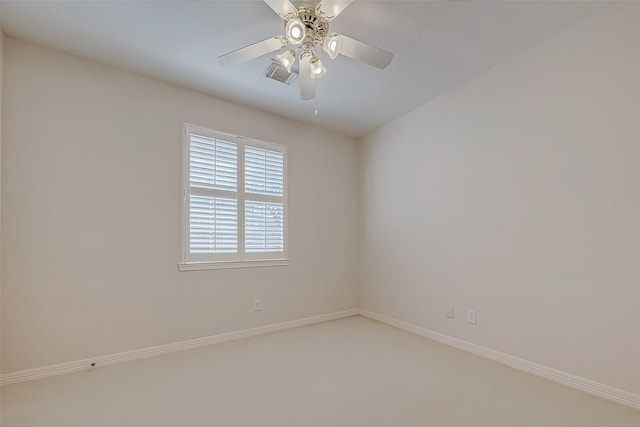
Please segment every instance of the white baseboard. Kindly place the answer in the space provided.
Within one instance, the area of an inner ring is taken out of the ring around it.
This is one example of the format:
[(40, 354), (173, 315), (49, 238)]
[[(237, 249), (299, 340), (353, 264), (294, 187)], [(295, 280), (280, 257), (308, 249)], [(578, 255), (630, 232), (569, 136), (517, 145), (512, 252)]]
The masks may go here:
[(353, 316), (359, 314), (359, 309), (352, 309), (299, 319), (242, 330), (151, 347), (102, 356), (8, 373), (0, 376), (0, 386), (48, 377), (55, 375), (89, 370), (92, 366), (98, 367), (180, 351), (200, 347), (261, 335)]
[(364, 316), (398, 328), (433, 340), (473, 354), (495, 361), (502, 364), (570, 387), (610, 401), (640, 410), (640, 395), (625, 391), (565, 372), (561, 371), (514, 356), (452, 337), (424, 328), (395, 319), (366, 309), (360, 309), (360, 314)]

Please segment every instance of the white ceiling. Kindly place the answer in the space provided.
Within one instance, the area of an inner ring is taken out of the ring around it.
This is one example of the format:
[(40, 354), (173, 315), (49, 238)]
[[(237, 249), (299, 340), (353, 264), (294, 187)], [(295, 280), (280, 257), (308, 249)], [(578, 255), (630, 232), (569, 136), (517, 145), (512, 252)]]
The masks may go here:
[(290, 87), (262, 76), (270, 54), (237, 66), (225, 67), (219, 65), (216, 58), (224, 53), (283, 32), (283, 21), (263, 1), (87, 1), (1, 1), (2, 29), (7, 34), (151, 76), (242, 104), (337, 131), (350, 136), (359, 137), (419, 106), (605, 7), (608, 3), (600, 1), (366, 1), (355, 1), (331, 23), (331, 31), (341, 33), (393, 52), (395, 57), (388, 69), (380, 70), (342, 56), (332, 61), (327, 56), (320, 56), (328, 71), (318, 82), (318, 117), (314, 117), (315, 102), (299, 100), (297, 81)]

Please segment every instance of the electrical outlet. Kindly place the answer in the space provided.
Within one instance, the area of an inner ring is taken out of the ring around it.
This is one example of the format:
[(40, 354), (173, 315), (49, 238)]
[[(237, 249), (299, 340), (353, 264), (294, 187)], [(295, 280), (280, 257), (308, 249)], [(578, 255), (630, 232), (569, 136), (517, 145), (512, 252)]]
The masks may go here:
[(446, 317), (450, 318), (454, 318), (454, 314), (455, 314), (454, 310), (454, 306), (448, 306), (447, 309), (446, 313)]
[(260, 311), (262, 310), (261, 301), (260, 299), (255, 299), (254, 302), (254, 311)]
[(477, 323), (476, 316), (476, 311), (472, 309), (468, 309), (470, 310), (467, 310), (467, 322), (471, 324), (475, 324)]

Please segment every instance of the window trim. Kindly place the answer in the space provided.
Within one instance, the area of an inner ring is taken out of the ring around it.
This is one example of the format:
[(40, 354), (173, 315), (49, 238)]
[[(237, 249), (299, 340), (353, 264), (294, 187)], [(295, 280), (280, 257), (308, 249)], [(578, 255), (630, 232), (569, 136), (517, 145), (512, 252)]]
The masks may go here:
[[(182, 206), (181, 231), (182, 235), (181, 262), (177, 265), (180, 271), (281, 266), (289, 265), (288, 250), (288, 182), (287, 149), (285, 145), (271, 143), (251, 138), (222, 132), (196, 125), (184, 123), (183, 127), (182, 160)], [(236, 195), (237, 199), (238, 249), (237, 253), (213, 255), (217, 259), (207, 259), (209, 255), (196, 254), (190, 256), (189, 252), (190, 232), (189, 228), (190, 210), (189, 198), (191, 193), (190, 176), (190, 133), (216, 139), (220, 139), (237, 144), (237, 160), (238, 170)], [(245, 252), (245, 201), (276, 201), (276, 197), (278, 204), (282, 199), (284, 219), (284, 252)], [(245, 192), (245, 145), (282, 152), (284, 157), (283, 166), (283, 195), (281, 199), (277, 196), (252, 194)]]

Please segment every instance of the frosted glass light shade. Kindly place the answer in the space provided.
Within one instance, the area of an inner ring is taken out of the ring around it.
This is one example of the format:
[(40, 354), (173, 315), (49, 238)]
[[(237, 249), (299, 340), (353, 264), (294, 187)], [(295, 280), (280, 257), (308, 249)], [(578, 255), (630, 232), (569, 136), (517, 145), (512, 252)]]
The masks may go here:
[(318, 58), (312, 58), (310, 64), (311, 78), (316, 79), (321, 77), (326, 73), (326, 69)]
[(306, 30), (305, 26), (300, 19), (292, 19), (287, 22), (286, 29), (286, 34), (287, 38), (291, 44), (297, 45), (301, 44), (304, 40), (306, 36)]
[(296, 57), (295, 55), (295, 51), (291, 49), (281, 54), (277, 55), (276, 56), (282, 65), (286, 68), (288, 72), (291, 72), (292, 66), (295, 61)]
[(339, 34), (335, 33), (328, 35), (324, 38), (322, 47), (325, 52), (329, 55), (332, 60), (340, 53), (341, 43), (341, 38)]

